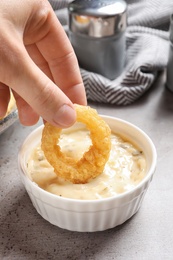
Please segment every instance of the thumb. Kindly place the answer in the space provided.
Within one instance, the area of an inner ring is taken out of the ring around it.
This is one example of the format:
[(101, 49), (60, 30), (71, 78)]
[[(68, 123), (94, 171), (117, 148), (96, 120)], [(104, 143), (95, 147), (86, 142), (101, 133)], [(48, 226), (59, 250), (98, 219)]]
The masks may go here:
[[(17, 64), (12, 63), (11, 66), (9, 75), (4, 83), (9, 86), (24, 100), (23, 105), (26, 101), (27, 105), (21, 106), (21, 101), (18, 107), (19, 111), (19, 115), (22, 114), (22, 115), (26, 112), (26, 116), (33, 115), (33, 111), (40, 116), (46, 121), (56, 126), (66, 128), (64, 127), (68, 127), (74, 123), (76, 119), (76, 114), (74, 109), (73, 104), (70, 100), (54, 82), (43, 73), (36, 65), (25, 51), (23, 53), (19, 52), (16, 60)], [(28, 109), (28, 104), (32, 109)], [(21, 99), (18, 97), (17, 102)], [(31, 115), (28, 111), (32, 111)], [(27, 121), (25, 118), (25, 122)]]

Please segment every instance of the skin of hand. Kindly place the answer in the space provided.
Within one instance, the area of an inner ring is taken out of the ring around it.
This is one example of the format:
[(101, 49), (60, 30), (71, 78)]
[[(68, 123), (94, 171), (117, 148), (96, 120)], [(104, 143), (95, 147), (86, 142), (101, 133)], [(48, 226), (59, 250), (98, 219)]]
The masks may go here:
[(3, 117), (6, 113), (10, 97), (10, 88), (16, 100), (20, 122), (24, 125), (34, 125), (38, 120), (40, 116), (46, 121), (56, 126), (65, 128), (73, 124), (76, 119), (76, 114), (73, 105), (75, 103), (86, 105), (86, 96), (77, 60), (72, 47), (65, 32), (57, 18), (52, 8), (47, 0), (0, 0), (0, 23), (1, 27), (0, 34), (0, 117)]

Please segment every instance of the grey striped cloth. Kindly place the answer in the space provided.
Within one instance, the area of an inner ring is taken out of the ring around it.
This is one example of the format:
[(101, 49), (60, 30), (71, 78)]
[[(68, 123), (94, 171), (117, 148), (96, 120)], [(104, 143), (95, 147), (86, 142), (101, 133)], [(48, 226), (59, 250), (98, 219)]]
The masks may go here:
[[(100, 75), (81, 69), (81, 73), (84, 83), (88, 100), (119, 105), (128, 105), (140, 98), (153, 84), (159, 72), (165, 69), (168, 61), (169, 45), (169, 32), (170, 16), (173, 12), (173, 0), (127, 0), (128, 8), (128, 24), (126, 34), (126, 64), (123, 72), (119, 77), (114, 80), (110, 80)], [(61, 0), (49, 0), (58, 17), (63, 26), (67, 26), (67, 11), (66, 6), (69, 1)]]

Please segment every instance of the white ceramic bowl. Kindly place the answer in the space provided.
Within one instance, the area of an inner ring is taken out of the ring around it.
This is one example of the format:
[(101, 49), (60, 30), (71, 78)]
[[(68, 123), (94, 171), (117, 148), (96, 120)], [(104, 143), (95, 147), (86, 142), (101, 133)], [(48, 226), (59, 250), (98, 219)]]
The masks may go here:
[(142, 130), (128, 122), (116, 118), (105, 116), (101, 116), (109, 125), (112, 130), (116, 133), (121, 133), (138, 145), (143, 151), (146, 157), (147, 165), (147, 173), (144, 179), (132, 190), (113, 197), (96, 200), (81, 200), (65, 198), (52, 194), (42, 189), (29, 179), (27, 172), (26, 164), (31, 151), (40, 141), (43, 126), (40, 127), (33, 131), (25, 140), (20, 150), (18, 159), (19, 165), (19, 169), (22, 181), (36, 210), (41, 216), (52, 224), (64, 229), (73, 231), (88, 232), (101, 231), (112, 228), (123, 223), (134, 215), (138, 211), (155, 172), (157, 156), (154, 144), (151, 140)]

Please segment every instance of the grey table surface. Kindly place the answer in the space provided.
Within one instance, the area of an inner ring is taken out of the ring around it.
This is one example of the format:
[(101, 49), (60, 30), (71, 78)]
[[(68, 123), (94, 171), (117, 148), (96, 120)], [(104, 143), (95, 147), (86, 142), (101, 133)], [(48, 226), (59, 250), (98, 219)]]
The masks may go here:
[(136, 102), (129, 106), (121, 107), (105, 104), (88, 103), (97, 109), (99, 113), (125, 119), (143, 129), (152, 139), (156, 147), (158, 155), (158, 160), (157, 167), (154, 178), (144, 199), (142, 206), (136, 215), (122, 225), (112, 229), (102, 232), (86, 233), (72, 232), (58, 228), (50, 224), (39, 216), (33, 207), (20, 179), (18, 172), (17, 157), (18, 151), (21, 144), (24, 139), (40, 122), (36, 126), (30, 127), (22, 127), (18, 121), (0, 135), (0, 259), (10, 260), (17, 259), (17, 260), (24, 259), (28, 260), (39, 259), (89, 259), (93, 260), (124, 259), (140, 260), (145, 259), (149, 260), (156, 259), (173, 259), (173, 147), (173, 93), (166, 89), (165, 84), (165, 75), (161, 74), (150, 90)]

